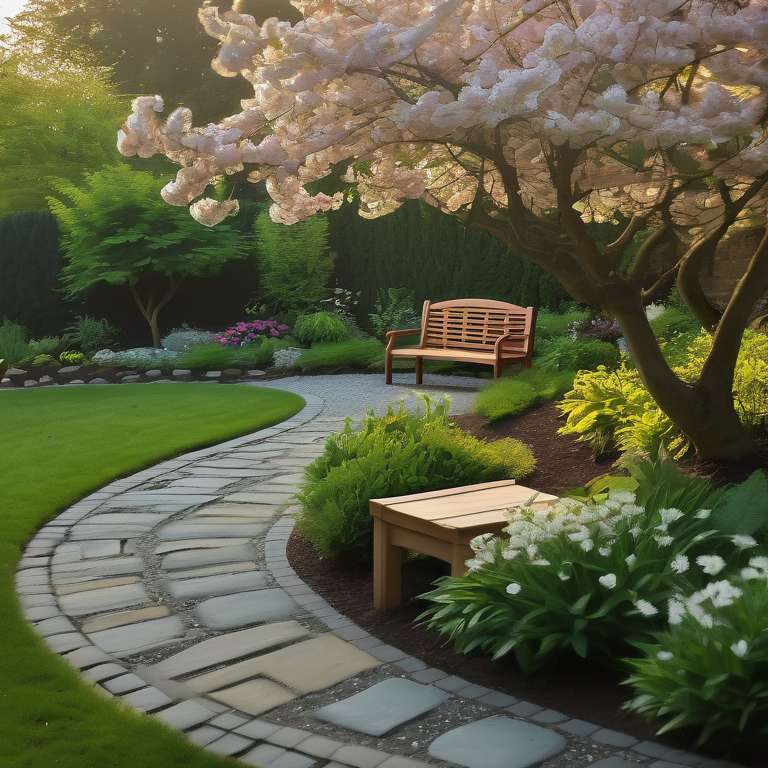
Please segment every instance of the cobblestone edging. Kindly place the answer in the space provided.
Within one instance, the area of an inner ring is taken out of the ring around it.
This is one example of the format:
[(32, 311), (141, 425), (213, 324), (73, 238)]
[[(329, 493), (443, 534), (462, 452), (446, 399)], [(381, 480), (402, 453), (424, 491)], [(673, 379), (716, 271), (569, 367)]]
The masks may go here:
[(305, 585), (289, 566), (284, 548), (294, 524), (292, 498), (302, 468), (322, 450), (323, 437), (342, 426), (339, 418), (322, 418), (323, 399), (302, 391), (307, 404), (299, 414), (277, 426), (171, 460), (111, 484), (74, 505), (38, 532), (19, 563), (15, 586), (26, 617), (49, 646), (105, 693), (155, 716), (210, 751), (266, 768), (411, 768), (462, 765), (472, 768), (525, 768), (536, 763), (551, 768), (680, 768), (739, 768), (732, 764), (638, 739), (491, 690), (429, 667), (358, 628)]

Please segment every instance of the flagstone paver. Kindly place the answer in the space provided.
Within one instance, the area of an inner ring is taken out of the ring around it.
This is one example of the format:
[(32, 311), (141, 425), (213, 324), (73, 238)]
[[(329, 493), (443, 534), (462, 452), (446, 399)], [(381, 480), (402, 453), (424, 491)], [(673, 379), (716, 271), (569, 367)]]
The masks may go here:
[[(114, 482), (71, 507), (35, 535), (19, 563), (15, 584), (25, 616), (50, 646), (104, 691), (184, 732), (202, 748), (265, 768), (524, 768), (546, 759), (551, 767), (660, 768), (707, 765), (706, 758), (601, 728), (431, 668), (360, 629), (304, 585), (287, 562), (285, 548), (298, 510), (293, 499), (303, 468), (322, 452), (325, 436), (343, 427), (345, 415), (360, 419), (371, 406), (379, 411), (403, 396), (409, 410), (415, 407), (408, 376), (406, 386), (386, 387), (378, 377), (358, 375), (283, 379), (267, 385), (302, 393), (308, 403), (302, 412), (281, 424), (170, 460)], [(477, 383), (426, 377), (453, 389), (454, 412), (467, 412)], [(470, 723), (447, 716), (450, 710), (475, 713)], [(421, 727), (431, 721), (432, 735), (425, 739)]]

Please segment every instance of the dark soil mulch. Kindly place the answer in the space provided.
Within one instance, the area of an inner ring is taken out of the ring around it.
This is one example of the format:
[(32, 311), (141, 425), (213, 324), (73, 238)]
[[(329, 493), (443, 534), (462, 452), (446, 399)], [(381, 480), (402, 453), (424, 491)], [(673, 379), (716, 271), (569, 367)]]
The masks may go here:
[[(690, 748), (690, 742), (678, 735), (655, 736), (655, 728), (641, 719), (622, 710), (621, 706), (631, 695), (631, 689), (619, 683), (628, 676), (625, 672), (605, 668), (570, 655), (554, 667), (531, 675), (522, 674), (511, 657), (494, 662), (482, 654), (457, 655), (438, 633), (413, 624), (426, 605), (415, 598), (429, 590), (433, 581), (449, 572), (448, 565), (431, 558), (417, 559), (403, 564), (403, 608), (381, 613), (373, 608), (372, 569), (370, 565), (346, 564), (321, 558), (306, 539), (294, 533), (288, 543), (288, 559), (298, 575), (336, 609), (375, 636), (434, 667), (476, 683), (572, 716), (645, 739), (669, 743), (671, 748)], [(459, 427), (489, 440), (513, 436), (531, 447), (538, 462), (538, 469), (524, 481), (527, 486), (555, 494), (566, 488), (580, 486), (599, 475), (616, 471), (611, 462), (616, 456), (597, 462), (588, 447), (569, 436), (558, 436), (557, 410), (551, 403), (516, 418), (485, 427), (482, 417), (472, 414), (452, 417)], [(765, 764), (749, 755), (729, 756), (756, 766)], [(696, 465), (690, 464), (689, 471), (696, 471)]]

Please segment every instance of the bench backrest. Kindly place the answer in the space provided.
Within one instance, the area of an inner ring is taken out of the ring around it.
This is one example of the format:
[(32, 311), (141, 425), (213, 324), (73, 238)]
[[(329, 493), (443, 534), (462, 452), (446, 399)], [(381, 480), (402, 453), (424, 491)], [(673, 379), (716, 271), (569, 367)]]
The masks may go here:
[[(498, 337), (505, 334), (519, 334), (529, 336), (527, 350), (532, 350), (535, 318), (535, 307), (526, 308), (499, 301), (476, 299), (457, 299), (438, 303), (424, 302), (420, 347), (463, 349), (479, 351), (492, 350)], [(512, 341), (507, 348), (519, 346)], [(523, 348), (526, 342), (520, 341), (519, 348)]]

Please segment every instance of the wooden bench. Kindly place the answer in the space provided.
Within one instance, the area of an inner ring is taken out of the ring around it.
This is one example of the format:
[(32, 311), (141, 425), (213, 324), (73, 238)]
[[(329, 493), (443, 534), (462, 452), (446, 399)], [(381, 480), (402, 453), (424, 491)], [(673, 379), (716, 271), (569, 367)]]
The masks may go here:
[(504, 480), (456, 488), (369, 501), (370, 514), (374, 517), (374, 607), (380, 611), (399, 607), (401, 599), (401, 549), (405, 548), (435, 557), (451, 564), (451, 576), (461, 576), (467, 572), (465, 561), (473, 557), (470, 540), (483, 533), (500, 534), (508, 524), (506, 512), (510, 507), (524, 504), (535, 496), (531, 505), (534, 509), (543, 511), (557, 501), (557, 497), (515, 484), (515, 480)]
[[(422, 384), (422, 363), (424, 359), (479, 363), (493, 366), (495, 379), (499, 377), (504, 367), (519, 364), (530, 369), (533, 349), (536, 309), (532, 307), (525, 308), (499, 301), (476, 299), (459, 299), (435, 303), (424, 301), (421, 328), (389, 331), (386, 335), (388, 341), (385, 356), (385, 375), (387, 384), (392, 384), (392, 362), (394, 358), (415, 358), (416, 384)], [(419, 345), (396, 348), (397, 340), (403, 336), (420, 334)]]

